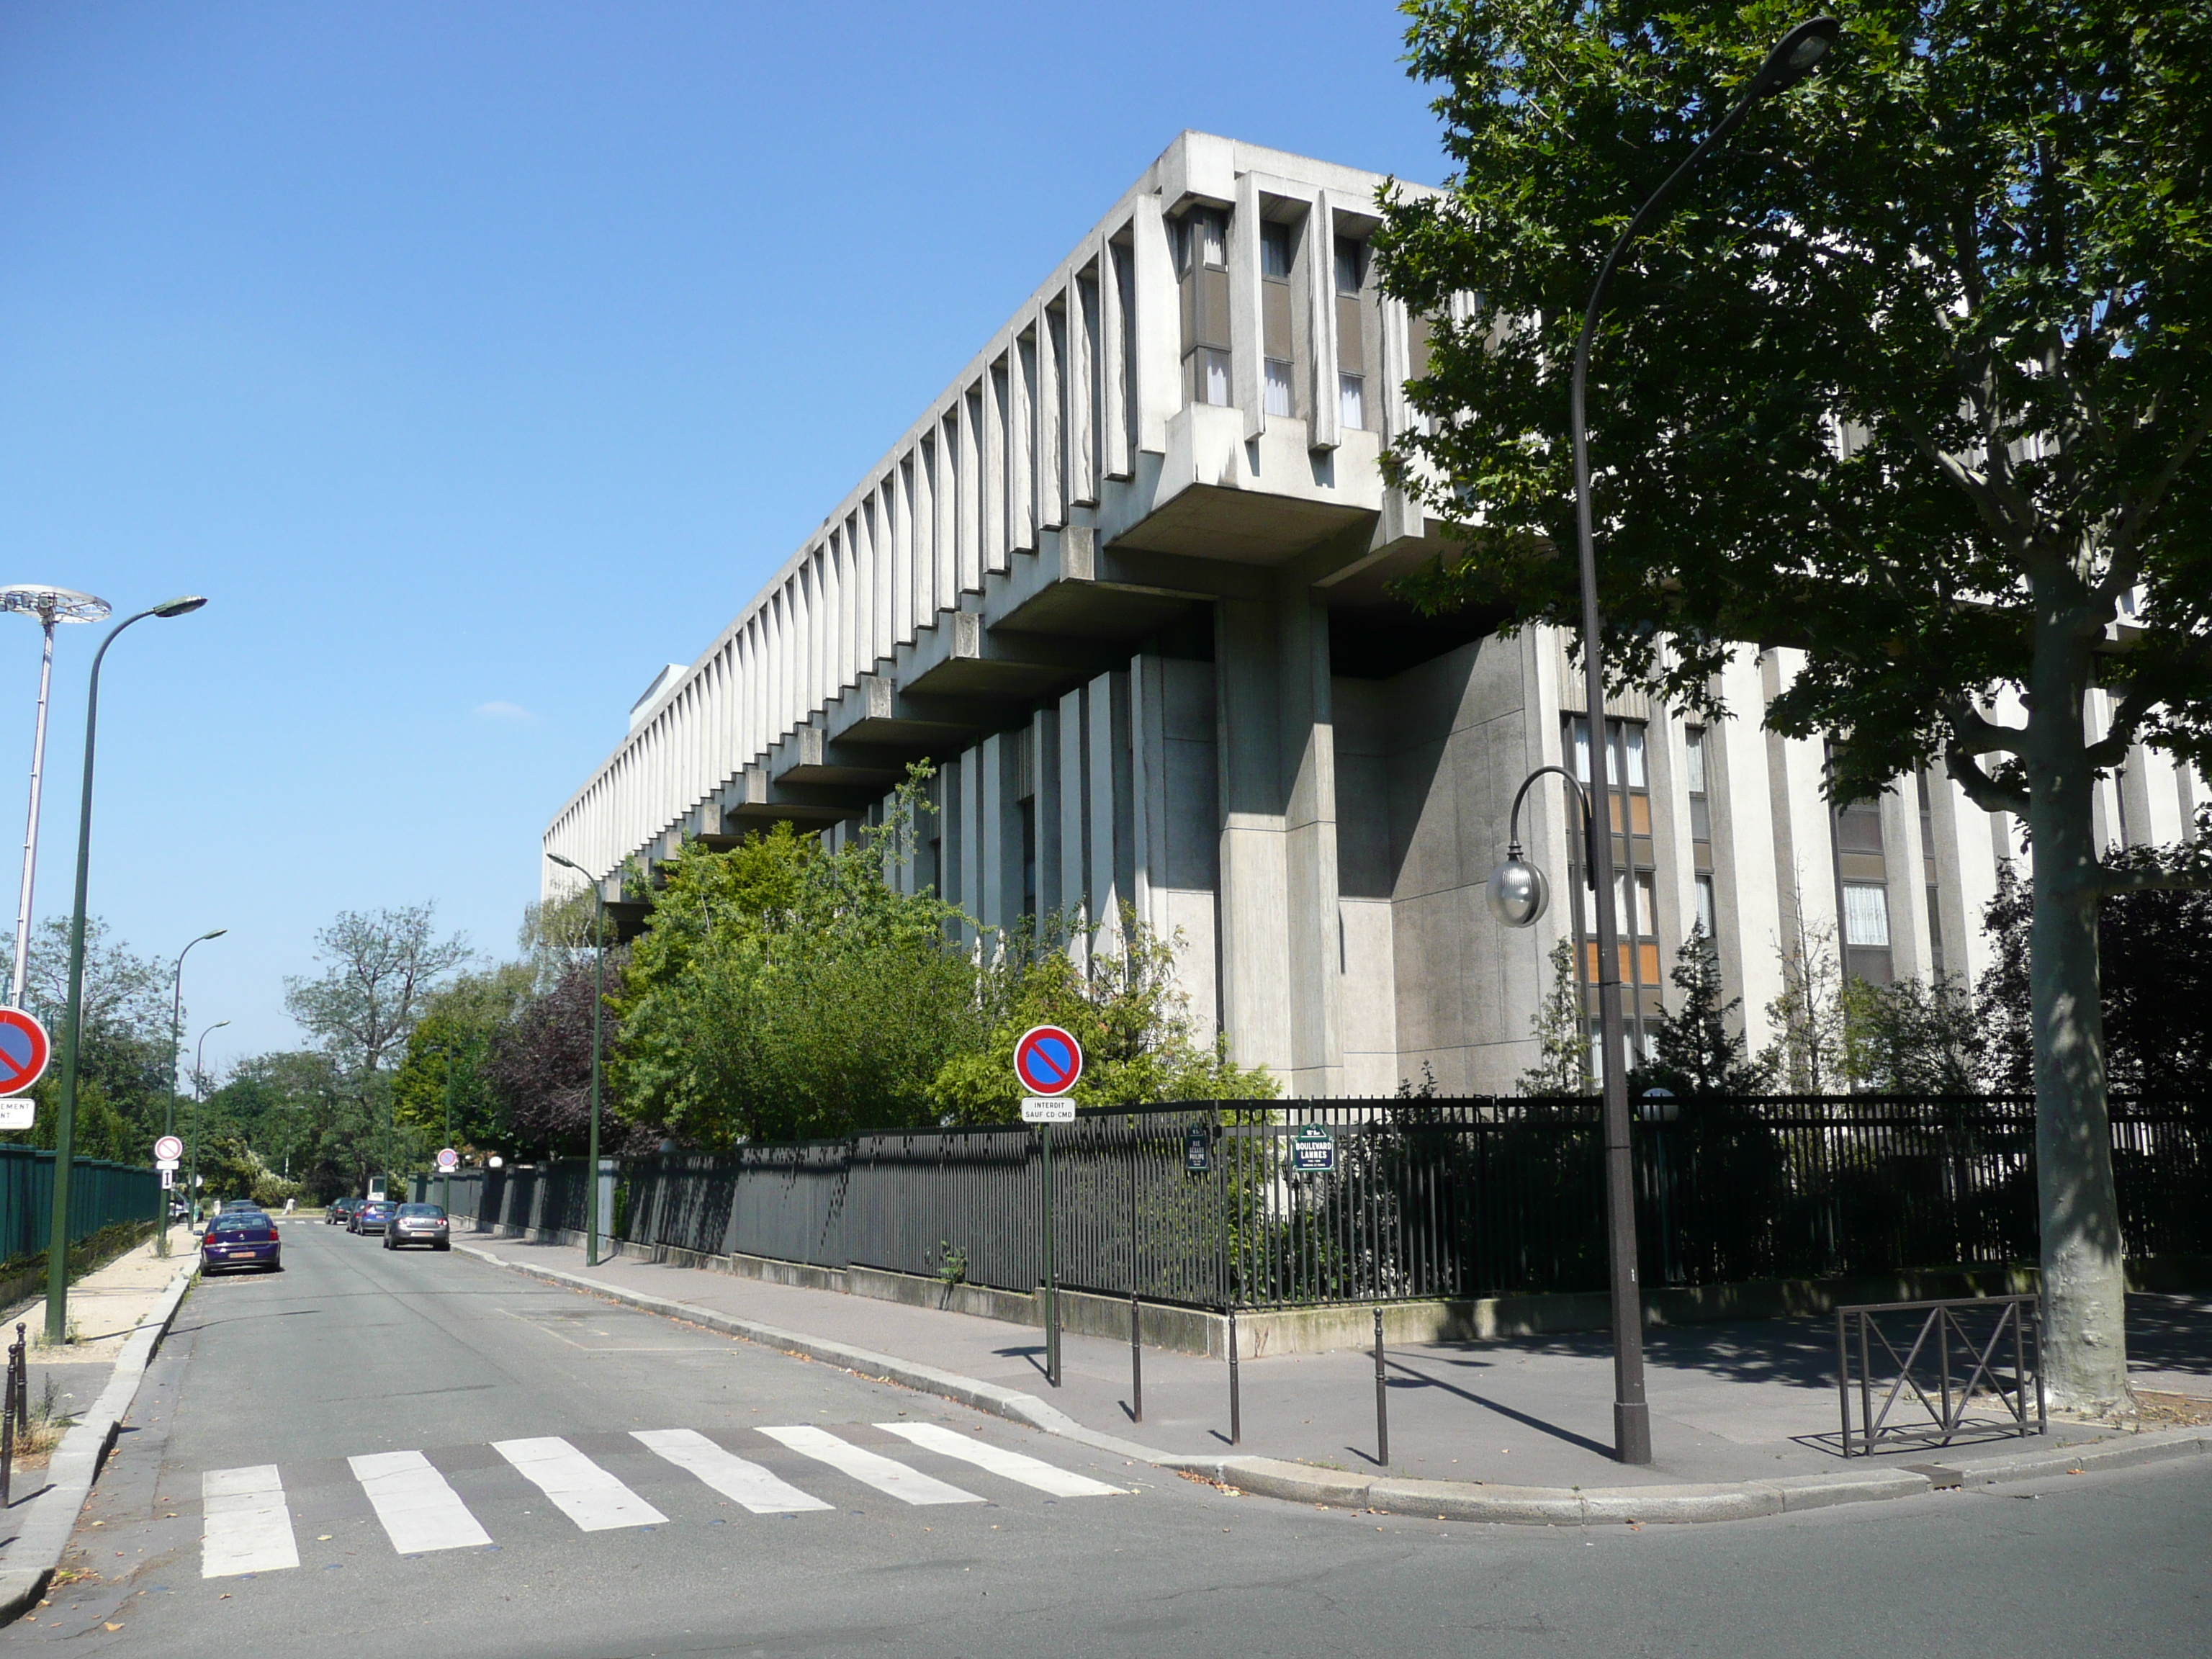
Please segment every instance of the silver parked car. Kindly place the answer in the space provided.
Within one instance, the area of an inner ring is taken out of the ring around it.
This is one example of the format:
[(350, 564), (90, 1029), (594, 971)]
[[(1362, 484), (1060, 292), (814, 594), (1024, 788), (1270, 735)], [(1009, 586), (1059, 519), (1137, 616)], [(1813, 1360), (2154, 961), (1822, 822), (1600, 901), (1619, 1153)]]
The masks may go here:
[(384, 1233), (384, 1247), (389, 1250), (421, 1243), (441, 1251), (450, 1249), (449, 1222), (445, 1210), (438, 1205), (425, 1203), (404, 1203), (398, 1206)]

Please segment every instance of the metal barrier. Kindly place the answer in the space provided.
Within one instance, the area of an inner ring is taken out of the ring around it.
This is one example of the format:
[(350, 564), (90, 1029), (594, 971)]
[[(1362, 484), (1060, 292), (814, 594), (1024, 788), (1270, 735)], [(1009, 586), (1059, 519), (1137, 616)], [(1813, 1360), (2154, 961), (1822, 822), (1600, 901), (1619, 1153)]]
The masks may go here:
[[(155, 1170), (105, 1160), (73, 1158), (70, 1188), (69, 1238), (73, 1243), (117, 1223), (150, 1223), (159, 1212), (161, 1192)], [(54, 1152), (23, 1146), (0, 1143), (0, 1261), (19, 1260), (44, 1252), (49, 1243)]]
[[(1886, 1442), (1947, 1445), (1961, 1433), (1993, 1431), (2024, 1436), (2046, 1431), (2039, 1297), (2027, 1295), (1850, 1305), (1836, 1310), (1842, 1454), (1854, 1455), (1853, 1403), (1855, 1387), (1858, 1402), (1857, 1455), (1870, 1455)], [(1921, 1316), (1903, 1356), (1881, 1322), (1885, 1316)], [(1892, 1423), (1892, 1413), (1909, 1394), (1929, 1419)], [(1875, 1365), (1877, 1352), (1895, 1370), (1876, 1408)], [(1970, 1414), (1982, 1400), (1994, 1400), (2002, 1416), (1978, 1418)], [(2009, 1357), (2009, 1377), (1996, 1368)], [(2033, 1413), (2027, 1396), (2033, 1378)]]
[[(1586, 1290), (1604, 1284), (1601, 1147), (1594, 1100), (1402, 1097), (1085, 1109), (1054, 1134), (1054, 1255), (1067, 1289), (1218, 1310)], [(1650, 1285), (1693, 1285), (2017, 1263), (2037, 1256), (2033, 1102), (2023, 1097), (1856, 1097), (1682, 1098), (1674, 1120), (1634, 1126), (1640, 1256)], [(713, 1255), (749, 1255), (836, 1269), (866, 1267), (1024, 1291), (1042, 1282), (1045, 1218), (1036, 1137), (1010, 1126), (882, 1131), (843, 1139), (629, 1158), (622, 1163), (619, 1237), (633, 1244)], [(2113, 1103), (2114, 1170), (2130, 1255), (2212, 1253), (2212, 1103)], [(586, 1183), (580, 1159), (454, 1176), (454, 1212), (524, 1233), (581, 1230)], [(1299, 1130), (1328, 1130), (1330, 1167), (1300, 1170), (1291, 1152)]]

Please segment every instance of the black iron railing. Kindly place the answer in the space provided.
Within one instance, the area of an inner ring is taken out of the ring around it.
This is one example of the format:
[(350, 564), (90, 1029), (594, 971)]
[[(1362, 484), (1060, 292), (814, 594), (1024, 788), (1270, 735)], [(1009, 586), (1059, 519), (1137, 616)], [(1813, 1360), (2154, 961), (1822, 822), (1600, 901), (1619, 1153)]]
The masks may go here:
[(1992, 1433), (2041, 1434), (2047, 1429), (2039, 1296), (2013, 1296), (1850, 1305), (1836, 1310), (1842, 1456), (1865, 1455), (1894, 1444), (1948, 1445), (1957, 1439)]
[[(1594, 1290), (1604, 1285), (1599, 1130), (1594, 1100), (1395, 1098), (1087, 1109), (1055, 1133), (1054, 1242), (1060, 1283), (1075, 1290), (1214, 1308)], [(1682, 1285), (2032, 1261), (2037, 1249), (2033, 1103), (2025, 1098), (1855, 1097), (1650, 1101), (1633, 1133), (1644, 1282)], [(1033, 1288), (1043, 1273), (1042, 1182), (1035, 1135), (1015, 1127), (887, 1132), (844, 1140), (626, 1159), (621, 1177), (619, 1236), (639, 1245), (954, 1278), (1015, 1291)], [(2122, 1231), (2131, 1255), (2212, 1252), (2212, 1102), (2114, 1103), (2113, 1138)], [(501, 1227), (574, 1232), (583, 1226), (584, 1170), (580, 1160), (454, 1178), (453, 1209)], [(1332, 1168), (1302, 1174), (1292, 1147), (1311, 1129), (1329, 1131)]]

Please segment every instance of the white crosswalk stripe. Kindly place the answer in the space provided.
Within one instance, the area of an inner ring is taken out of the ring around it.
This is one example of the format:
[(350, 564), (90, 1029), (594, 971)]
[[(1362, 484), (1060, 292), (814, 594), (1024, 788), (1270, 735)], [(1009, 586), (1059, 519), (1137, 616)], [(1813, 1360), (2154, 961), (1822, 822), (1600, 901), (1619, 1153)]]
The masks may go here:
[(791, 1486), (762, 1466), (738, 1457), (694, 1430), (633, 1431), (633, 1437), (665, 1459), (694, 1474), (703, 1482), (757, 1515), (831, 1510), (831, 1505)]
[[(492, 1547), (495, 1540), (463, 1497), (422, 1450), (356, 1455), (344, 1460), (396, 1553), (403, 1555)], [(200, 1478), (204, 1521), (202, 1571), (209, 1578), (297, 1569), (301, 1564), (288, 1495), (277, 1465), (205, 1471)], [(563, 1437), (546, 1437), (492, 1442), (499, 1456), (586, 1533), (670, 1523), (668, 1516)], [(695, 1430), (632, 1431), (638, 1445), (754, 1514), (765, 1516), (833, 1511), (839, 1508)], [(759, 1428), (765, 1438), (904, 1504), (919, 1506), (982, 1504), (986, 1499), (814, 1425)], [(1115, 1495), (1123, 1490), (934, 1424), (902, 1421), (873, 1425), (917, 1448), (963, 1462), (986, 1472), (1057, 1498)]]
[(443, 1476), (418, 1449), (353, 1456), (348, 1461), (397, 1551), (404, 1554), (489, 1545), (491, 1540)]
[(759, 1431), (785, 1445), (826, 1464), (876, 1490), (915, 1506), (980, 1503), (980, 1498), (811, 1425), (763, 1426)]
[(201, 1480), (204, 1510), (203, 1577), (208, 1578), (298, 1567), (299, 1558), (277, 1466), (265, 1465), (206, 1472)]
[(935, 1424), (895, 1422), (875, 1425), (878, 1428), (898, 1435), (927, 1449), (966, 1462), (988, 1472), (1057, 1497), (1125, 1495), (1123, 1490), (1058, 1468), (1036, 1458), (997, 1447)]
[(599, 1468), (565, 1440), (556, 1436), (495, 1442), (494, 1447), (517, 1471), (537, 1486), (583, 1531), (596, 1531), (666, 1523), (667, 1518), (617, 1478)]

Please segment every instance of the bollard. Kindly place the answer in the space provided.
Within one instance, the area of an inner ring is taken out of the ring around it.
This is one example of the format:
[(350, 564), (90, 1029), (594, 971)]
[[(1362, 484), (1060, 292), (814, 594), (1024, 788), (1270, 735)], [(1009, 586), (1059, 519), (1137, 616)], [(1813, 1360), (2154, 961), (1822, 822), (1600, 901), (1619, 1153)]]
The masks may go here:
[(1133, 1291), (1130, 1299), (1130, 1341), (1132, 1371), (1132, 1421), (1141, 1425), (1143, 1420), (1141, 1353), (1139, 1322), (1139, 1306), (1137, 1295)]
[(4, 1396), (0, 1396), (0, 1508), (5, 1508), (12, 1502), (12, 1464), (20, 1420), (27, 1426), (27, 1377), (23, 1338), (25, 1324), (17, 1325), (17, 1341), (8, 1350)]
[(1386, 1469), (1389, 1462), (1387, 1413), (1387, 1398), (1382, 1315), (1378, 1306), (1374, 1310), (1374, 1346), (1376, 1404), (1377, 1427), (1377, 1463)]
[(1228, 1310), (1227, 1324), (1230, 1389), (1230, 1443), (1233, 1446), (1241, 1443), (1241, 1407), (1239, 1383), (1237, 1334), (1236, 1310), (1233, 1304)]

